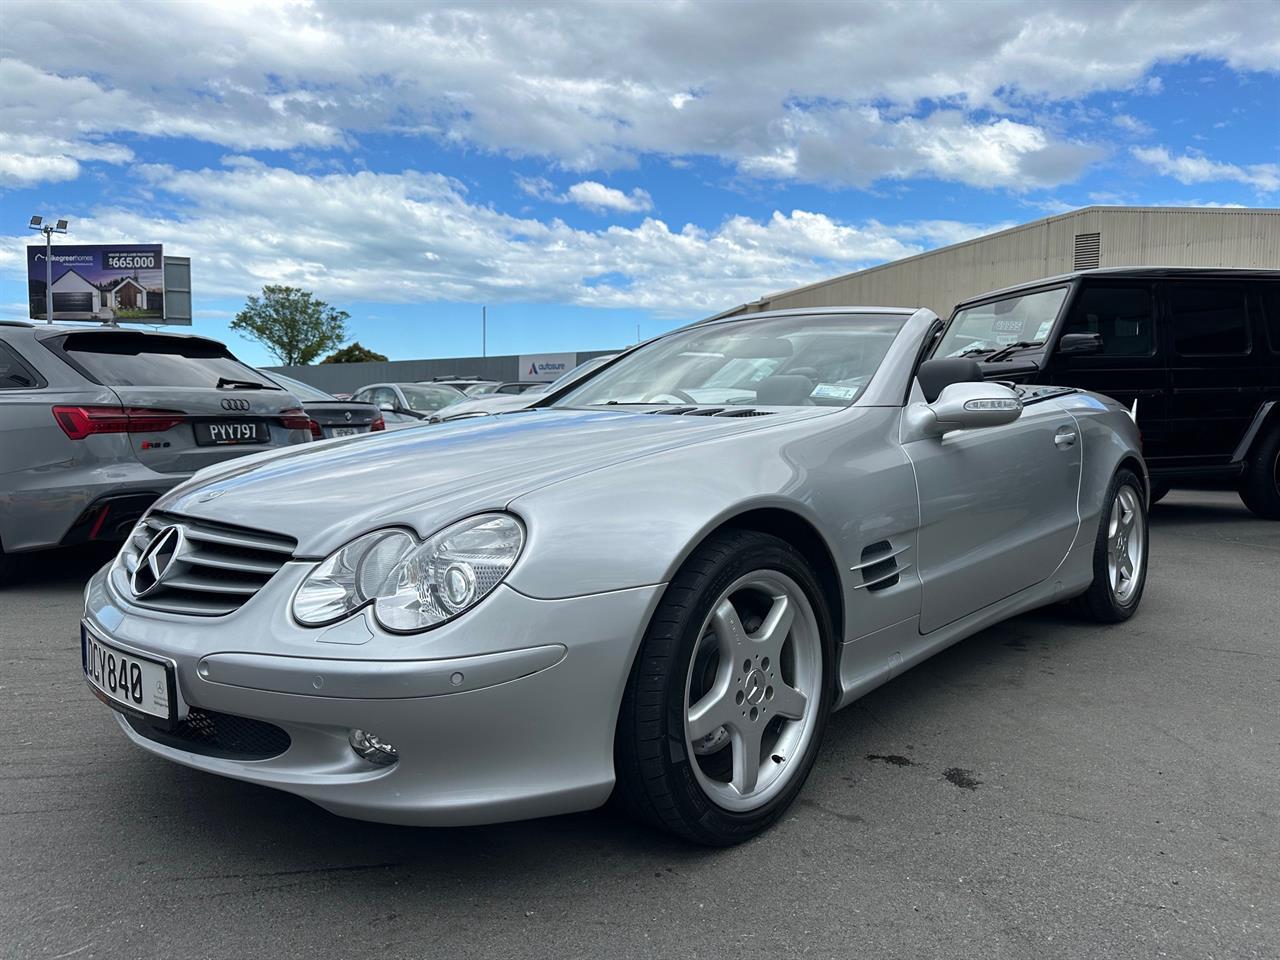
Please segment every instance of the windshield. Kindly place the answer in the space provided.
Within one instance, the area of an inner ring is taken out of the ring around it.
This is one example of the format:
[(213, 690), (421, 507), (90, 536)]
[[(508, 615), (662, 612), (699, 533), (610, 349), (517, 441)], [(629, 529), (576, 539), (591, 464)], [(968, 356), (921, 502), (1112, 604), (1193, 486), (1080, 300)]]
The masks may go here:
[(298, 380), (275, 373), (268, 374), (263, 370), (263, 376), (269, 376), (274, 383), (281, 385), (301, 401), (331, 401), (335, 399), (333, 396)]
[(559, 400), (554, 406), (576, 406), (606, 404), (687, 404), (789, 406), (845, 406), (854, 402), (875, 372), (907, 316), (843, 314), (718, 322), (679, 331), (631, 352)]
[(442, 408), (465, 398), (461, 391), (448, 386), (434, 386), (403, 384), (400, 388), (412, 411), (427, 413), (434, 412)]
[(960, 310), (951, 321), (933, 356), (941, 357), (979, 356), (1016, 343), (1040, 345), (1048, 337), (1068, 289), (1064, 286), (978, 305)]

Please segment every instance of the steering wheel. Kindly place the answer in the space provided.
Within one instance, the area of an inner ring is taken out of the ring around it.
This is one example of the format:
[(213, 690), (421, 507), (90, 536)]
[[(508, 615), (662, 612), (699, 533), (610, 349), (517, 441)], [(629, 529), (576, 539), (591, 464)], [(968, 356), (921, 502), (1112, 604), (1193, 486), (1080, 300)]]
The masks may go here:
[(658, 402), (660, 398), (673, 397), (682, 402), (697, 405), (698, 401), (685, 391), (675, 388), (663, 391), (657, 391), (641, 397), (641, 402), (647, 403)]

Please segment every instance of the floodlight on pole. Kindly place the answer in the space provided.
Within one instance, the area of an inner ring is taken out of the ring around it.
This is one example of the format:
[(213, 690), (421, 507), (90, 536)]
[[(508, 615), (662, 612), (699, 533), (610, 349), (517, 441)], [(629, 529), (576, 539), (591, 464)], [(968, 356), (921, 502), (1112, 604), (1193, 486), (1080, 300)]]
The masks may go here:
[(69, 223), (68, 219), (57, 219), (55, 224), (46, 224), (40, 215), (32, 215), (29, 222), (29, 228), (40, 231), (44, 235), (46, 242), (46, 251), (45, 255), (46, 263), (46, 322), (51, 324), (53, 319), (52, 266), (51, 237), (55, 233), (64, 234), (68, 232)]

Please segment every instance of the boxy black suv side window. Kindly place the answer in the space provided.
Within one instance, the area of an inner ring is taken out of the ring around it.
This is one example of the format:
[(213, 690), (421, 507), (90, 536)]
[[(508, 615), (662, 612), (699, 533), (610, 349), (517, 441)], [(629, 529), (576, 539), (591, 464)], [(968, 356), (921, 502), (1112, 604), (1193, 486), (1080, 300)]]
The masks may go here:
[(1101, 356), (1122, 357), (1139, 357), (1152, 355), (1156, 347), (1151, 290), (1144, 286), (1086, 286), (1076, 298), (1063, 333), (1098, 333), (1102, 340)]
[(1266, 327), (1272, 353), (1280, 354), (1280, 283), (1268, 283), (1262, 285), (1262, 292), (1261, 297)]
[(1248, 354), (1251, 347), (1251, 341), (1245, 289), (1241, 286), (1218, 286), (1185, 283), (1176, 285), (1170, 293), (1169, 304), (1175, 351), (1179, 356), (1227, 356)]

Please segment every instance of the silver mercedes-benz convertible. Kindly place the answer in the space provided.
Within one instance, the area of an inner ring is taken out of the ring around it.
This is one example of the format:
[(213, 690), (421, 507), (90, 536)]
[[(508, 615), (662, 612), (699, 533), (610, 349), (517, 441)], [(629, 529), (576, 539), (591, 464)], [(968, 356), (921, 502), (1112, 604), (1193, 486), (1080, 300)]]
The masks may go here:
[(692, 325), (633, 349), (529, 410), (396, 433), (326, 441), (211, 467), (159, 499), (115, 560), (88, 584), (81, 635), (85, 677), (135, 745), (190, 767), (294, 792), (340, 815), (412, 825), (473, 824), (580, 811), (617, 797), (643, 819), (697, 842), (730, 845), (762, 831), (790, 806), (815, 762), (828, 715), (949, 644), (1030, 608), (1074, 598), (1082, 614), (1111, 623), (1134, 614), (1146, 577), (1148, 482), (1136, 425), (1114, 401), (1074, 389), (986, 383), (972, 359), (927, 359), (943, 325), (930, 310), (831, 308), (750, 315)]

